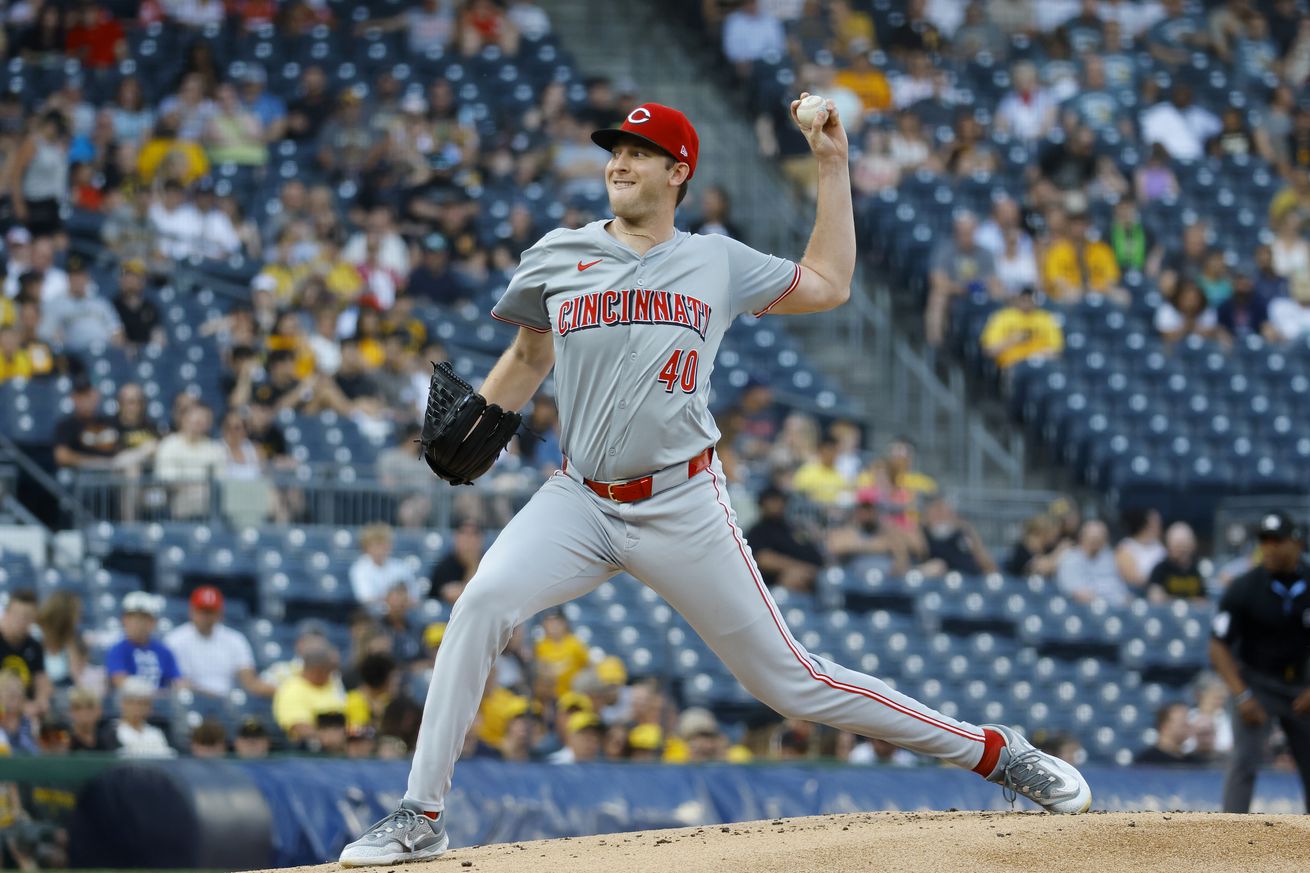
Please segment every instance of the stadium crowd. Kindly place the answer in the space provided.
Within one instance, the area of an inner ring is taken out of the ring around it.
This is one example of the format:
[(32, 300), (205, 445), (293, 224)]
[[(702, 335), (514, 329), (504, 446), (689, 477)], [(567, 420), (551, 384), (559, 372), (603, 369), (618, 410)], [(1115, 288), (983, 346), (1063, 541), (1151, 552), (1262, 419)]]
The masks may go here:
[[(143, 3), (134, 19), (92, 2), (13, 4), (5, 21), (9, 54), (29, 70), (72, 70), (47, 94), (11, 87), (0, 99), (0, 154), (7, 197), (5, 295), (0, 301), (0, 380), (73, 376), (73, 412), (55, 428), (54, 462), (63, 469), (144, 471), (165, 482), (191, 482), (170, 492), (168, 518), (204, 516), (203, 479), (256, 480), (293, 465), (278, 412), (333, 413), (389, 440), (375, 475), (396, 487), (430, 475), (411, 449), (432, 362), (446, 356), (417, 310), (487, 304), (526, 248), (553, 224), (576, 227), (600, 213), (592, 190), (605, 160), (586, 132), (618, 121), (632, 86), (592, 78), (578, 92), (551, 80), (520, 110), (483, 125), (451, 81), (408, 82), (395, 66), (346, 83), (310, 62), (287, 87), (269, 88), (285, 70), (217, 61), (215, 33), (335, 34), (403, 38), (405, 58), (512, 56), (549, 33), (549, 22), (531, 0), (427, 1), (391, 19), (345, 20), (324, 3)], [(1224, 2), (1201, 20), (1177, 3), (911, 2), (900, 26), (885, 34), (852, 2), (802, 3), (739, 3), (722, 18), (723, 53), (743, 76), (770, 52), (792, 59), (802, 86), (837, 101), (852, 137), (855, 191), (868, 198), (921, 170), (964, 178), (1000, 168), (994, 131), (1035, 148), (1021, 199), (999, 198), (986, 216), (960, 212), (931, 255), (924, 330), (930, 343), (943, 341), (954, 302), (973, 294), (1004, 301), (980, 339), (1000, 367), (1061, 351), (1061, 325), (1048, 309), (1092, 293), (1129, 305), (1123, 273), (1145, 273), (1165, 294), (1154, 321), (1166, 338), (1257, 333), (1276, 341), (1310, 332), (1310, 112), (1297, 104), (1310, 69), (1310, 28), (1295, 24), (1297, 3)], [(163, 603), (146, 590), (125, 595), (116, 627), (83, 629), (78, 598), (11, 588), (0, 626), (0, 660), (16, 669), (0, 678), (0, 732), (12, 754), (263, 755), (287, 749), (327, 755), (399, 757), (412, 751), (426, 678), (445, 626), (414, 620), (419, 601), (456, 602), (502, 512), (476, 491), (462, 501), (449, 553), (422, 578), (394, 554), (392, 532), (383, 525), (364, 530), (349, 582), (356, 601), (344, 652), (319, 622), (302, 626), (291, 659), (258, 670), (249, 640), (224, 622), (224, 593), (210, 584), (191, 591), (189, 621), (160, 634)], [(730, 479), (762, 486), (748, 536), (768, 583), (780, 592), (809, 593), (825, 568), (858, 558), (881, 560), (889, 573), (1043, 576), (1076, 602), (1207, 598), (1236, 571), (1203, 567), (1191, 529), (1147, 512), (1126, 515), (1114, 547), (1107, 526), (1066, 500), (1030, 520), (1008, 552), (984, 541), (916, 460), (912, 439), (895, 438), (877, 455), (858, 425), (781, 407), (767, 382), (753, 381), (720, 414), (720, 454)], [(903, 750), (794, 722), (731, 733), (705, 708), (678, 709), (671, 689), (576, 636), (561, 612), (513, 636), (487, 691), (464, 754), (565, 763), (602, 759), (693, 761), (835, 756), (851, 762), (918, 763)], [(212, 404), (185, 390), (165, 399), (168, 421), (151, 414), (144, 386), (125, 381), (108, 406), (87, 370), (87, 352), (111, 346), (134, 356), (170, 340), (153, 297), (180, 262), (241, 276), (246, 297), (195, 331), (221, 348), (222, 395)], [(1147, 206), (1178, 191), (1175, 162), (1230, 152), (1261, 155), (1286, 179), (1269, 210), (1267, 241), (1249, 251), (1225, 251), (1203, 217), (1167, 236), (1142, 220)], [(1127, 111), (1106, 93), (1125, 53), (1142, 49), (1167, 69), (1208, 50), (1269, 100), (1205, 110), (1184, 87), (1142, 82), (1140, 105)], [(1221, 685), (1201, 680), (1189, 698), (1161, 709), (1154, 760), (1215, 761), (1231, 744)], [(1041, 64), (1018, 58), (989, 128), (965, 104), (942, 59), (961, 62), (984, 50), (1001, 65), (1017, 42), (1041, 48)], [(533, 403), (530, 425), (544, 439), (519, 442), (492, 477), (547, 473), (560, 463), (556, 410), (547, 395)], [(269, 717), (176, 727), (168, 711), (174, 701), (237, 694), (268, 701)], [(186, 33), (184, 61), (171, 77), (142, 77), (121, 65), (173, 31)], [(734, 234), (736, 222), (722, 190), (693, 190), (690, 228)], [(515, 197), (503, 217), (482, 214), (486, 197), (538, 188), (562, 208), (552, 216)], [(809, 168), (784, 128), (762, 128), (792, 178), (807, 185)], [(1150, 154), (1131, 175), (1096, 151), (1109, 132)], [(427, 496), (414, 492), (396, 515), (400, 527), (424, 527), (432, 518)], [(294, 490), (281, 490), (267, 512), (274, 522), (305, 518)], [(946, 137), (919, 117), (928, 105), (949, 109)], [(1043, 744), (1078, 759), (1079, 738), (1050, 734)], [(1111, 202), (1113, 220), (1098, 224), (1096, 205)], [(98, 255), (76, 242), (93, 227)]]
[[(996, 0), (961, 2), (914, 1), (903, 5), (875, 4), (875, 14), (851, 2), (704, 3), (703, 16), (720, 34), (723, 55), (748, 85), (757, 84), (759, 67), (791, 69), (796, 89), (821, 93), (836, 103), (852, 140), (852, 173), (857, 196), (869, 199), (916, 176), (950, 183), (980, 179), (992, 183), (991, 205), (956, 205), (953, 234), (938, 237), (928, 265), (924, 331), (931, 346), (944, 342), (953, 305), (970, 296), (1002, 303), (976, 341), (1002, 370), (1031, 357), (1060, 355), (1062, 338), (1056, 311), (1091, 294), (1125, 307), (1133, 302), (1123, 274), (1139, 273), (1162, 293), (1153, 315), (1155, 329), (1171, 344), (1194, 334), (1226, 347), (1250, 333), (1277, 343), (1304, 339), (1310, 326), (1310, 247), (1305, 236), (1310, 205), (1310, 109), (1304, 104), (1310, 71), (1310, 36), (1304, 4), (1291, 0), (1251, 0), (1135, 2)], [(1280, 180), (1256, 235), (1232, 234), (1228, 217), (1178, 208), (1157, 219), (1153, 204), (1179, 202), (1179, 163), (1251, 157), (1275, 169)], [(809, 169), (781, 107), (761, 106), (771, 147), (805, 186)], [(1011, 185), (1004, 181), (1008, 153), (1018, 143), (1028, 158)], [(1227, 72), (1225, 89), (1197, 89), (1210, 70)], [(1125, 146), (1136, 148), (1135, 166), (1119, 158)], [(981, 88), (1004, 82), (993, 96)]]
[[(139, 590), (122, 598), (121, 633), (82, 628), (80, 599), (58, 590), (39, 602), (31, 590), (12, 590), (0, 621), (0, 659), (8, 666), (0, 699), (0, 742), (14, 755), (114, 752), (126, 756), (266, 756), (272, 751), (365, 757), (405, 757), (413, 748), (427, 679), (446, 624), (416, 620), (416, 597), (454, 601), (481, 559), (485, 539), (480, 524), (462, 523), (447, 554), (421, 579), (391, 552), (391, 530), (383, 524), (366, 529), (349, 577), (358, 605), (349, 618), (349, 647), (339, 651), (325, 622), (302, 621), (289, 659), (257, 669), (251, 644), (240, 631), (224, 623), (224, 596), (217, 586), (201, 585), (190, 594), (189, 620), (160, 634), (164, 598)], [(623, 659), (584, 643), (558, 609), (516, 630), (497, 663), (464, 754), (522, 761), (659, 760), (670, 762), (837, 757), (852, 763), (928, 764), (901, 750), (811, 725), (773, 719), (726, 727), (701, 706), (678, 709), (671, 685), (660, 677), (630, 678)], [(1250, 557), (1220, 569), (1197, 559), (1195, 537), (1182, 523), (1163, 530), (1158, 512), (1131, 512), (1122, 521), (1123, 537), (1111, 548), (1103, 521), (1081, 519), (1072, 502), (1063, 499), (1030, 521), (1001, 564), (1007, 572), (1047, 576), (1074, 600), (1198, 598), (1249, 566)], [(929, 496), (920, 518), (912, 497), (879, 522), (880, 504), (860, 501), (849, 525), (833, 527), (826, 543), (770, 505), (787, 501), (781, 488), (763, 498), (760, 518), (749, 533), (762, 568), (777, 589), (799, 590), (832, 559), (858, 553), (901, 557), (876, 541), (919, 536), (933, 546), (915, 573), (988, 573), (998, 566), (968, 525), (950, 512), (949, 502), (933, 496), (929, 477), (910, 469)], [(1158, 749), (1142, 749), (1143, 761), (1216, 764), (1232, 744), (1223, 684), (1202, 675), (1190, 701), (1171, 700), (1160, 710)], [(270, 701), (271, 722), (251, 714), (232, 732), (218, 720), (206, 719), (180, 733), (167, 708), (176, 697), (225, 700), (235, 691)], [(1052, 732), (1043, 741), (1071, 756), (1081, 755), (1078, 737)]]

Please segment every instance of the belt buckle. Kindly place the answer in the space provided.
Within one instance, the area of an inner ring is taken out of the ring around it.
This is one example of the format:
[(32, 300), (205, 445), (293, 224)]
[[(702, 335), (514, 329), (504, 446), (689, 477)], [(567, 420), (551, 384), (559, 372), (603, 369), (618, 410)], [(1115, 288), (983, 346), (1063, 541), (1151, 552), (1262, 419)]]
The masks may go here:
[[(606, 487), (607, 489), (607, 497), (612, 500), (618, 502), (618, 498), (614, 494), (615, 483), (607, 483)], [(623, 484), (622, 482), (617, 484)]]

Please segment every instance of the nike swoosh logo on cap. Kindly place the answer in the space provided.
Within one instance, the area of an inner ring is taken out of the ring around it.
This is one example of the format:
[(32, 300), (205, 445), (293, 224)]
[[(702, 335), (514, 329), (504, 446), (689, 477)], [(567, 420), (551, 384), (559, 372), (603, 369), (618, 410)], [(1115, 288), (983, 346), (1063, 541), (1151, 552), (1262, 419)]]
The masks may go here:
[(596, 260), (585, 264), (579, 260), (577, 267), (578, 271), (584, 271), (593, 266), (601, 262), (602, 259), (596, 259)]

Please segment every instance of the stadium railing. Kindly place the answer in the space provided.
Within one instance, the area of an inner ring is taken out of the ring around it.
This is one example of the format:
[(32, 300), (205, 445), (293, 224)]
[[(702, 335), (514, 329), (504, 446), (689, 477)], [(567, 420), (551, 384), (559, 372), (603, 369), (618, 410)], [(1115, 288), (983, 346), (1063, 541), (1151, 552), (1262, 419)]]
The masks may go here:
[[(458, 493), (435, 478), (393, 487), (372, 476), (357, 476), (351, 468), (332, 464), (306, 464), (289, 471), (273, 471), (257, 479), (237, 479), (209, 473), (178, 479), (116, 471), (77, 471), (71, 478), (71, 496), (86, 520), (130, 523), (176, 521), (224, 525), (236, 528), (295, 520), (302, 523), (352, 527), (380, 522), (397, 523), (402, 504), (409, 499), (426, 500), (429, 508), (421, 515), (429, 527), (447, 528), (455, 517)], [(496, 488), (493, 481), (475, 488), (484, 497), (502, 496), (519, 505), (532, 492), (517, 485), (504, 489)]]

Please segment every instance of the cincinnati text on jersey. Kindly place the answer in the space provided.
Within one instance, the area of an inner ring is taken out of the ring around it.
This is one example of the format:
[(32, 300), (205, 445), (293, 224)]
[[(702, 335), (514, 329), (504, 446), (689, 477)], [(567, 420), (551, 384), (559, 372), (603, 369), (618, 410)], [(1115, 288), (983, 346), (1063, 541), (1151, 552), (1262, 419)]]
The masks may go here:
[(710, 304), (689, 295), (665, 290), (639, 289), (610, 290), (586, 292), (573, 299), (563, 301), (558, 312), (556, 328), (561, 336), (577, 331), (596, 327), (635, 324), (664, 324), (688, 328), (704, 339), (711, 312)]

